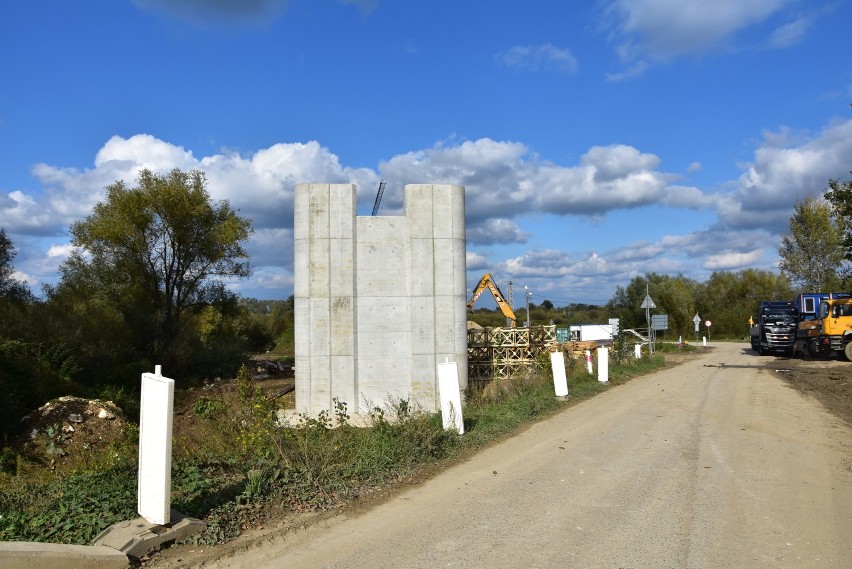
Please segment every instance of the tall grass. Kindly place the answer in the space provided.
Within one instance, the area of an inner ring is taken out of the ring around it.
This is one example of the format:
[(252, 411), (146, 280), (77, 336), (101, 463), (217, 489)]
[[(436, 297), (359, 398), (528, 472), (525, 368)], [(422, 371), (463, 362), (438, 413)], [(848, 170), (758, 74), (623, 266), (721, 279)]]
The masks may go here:
[[(313, 417), (296, 417), (298, 423), (282, 428), (276, 407), (242, 369), (233, 394), (219, 398), (198, 399), (193, 408), (199, 419), (196, 432), (176, 433), (172, 478), (172, 504), (175, 509), (206, 521), (207, 530), (192, 541), (208, 544), (222, 543), (235, 537), (245, 528), (261, 522), (268, 511), (296, 511), (328, 509), (350, 502), (387, 484), (417, 472), (421, 468), (474, 450), (530, 422), (665, 364), (660, 355), (636, 361), (628, 357), (610, 364), (610, 385), (602, 384), (586, 372), (585, 365), (570, 361), (566, 367), (571, 396), (567, 402), (554, 397), (548, 359), (539, 360), (529, 371), (480, 389), (473, 387), (467, 391), (464, 411), (465, 435), (443, 430), (440, 416), (421, 411), (403, 399), (392, 401), (384, 408), (373, 408), (367, 428), (349, 426), (347, 405), (337, 402), (333, 412)], [(85, 543), (111, 523), (136, 517), (136, 455), (129, 449), (121, 458), (73, 472), (55, 472), (27, 478), (0, 473), (0, 540), (48, 541), (66, 543)]]

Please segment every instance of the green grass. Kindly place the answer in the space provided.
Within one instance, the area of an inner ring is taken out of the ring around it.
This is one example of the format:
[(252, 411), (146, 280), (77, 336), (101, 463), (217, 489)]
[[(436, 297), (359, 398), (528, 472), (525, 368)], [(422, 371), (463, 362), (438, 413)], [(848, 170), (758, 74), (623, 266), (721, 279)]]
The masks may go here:
[[(218, 544), (234, 538), (245, 528), (262, 523), (266, 512), (320, 510), (350, 502), (391, 482), (416, 473), (420, 469), (475, 450), (527, 424), (665, 364), (660, 354), (650, 358), (610, 362), (610, 384), (602, 384), (580, 364), (568, 365), (570, 399), (563, 401), (554, 397), (548, 362), (538, 362), (531, 372), (503, 382), (499, 389), (467, 390), (464, 412), (465, 435), (459, 435), (443, 430), (440, 416), (421, 412), (405, 400), (392, 401), (385, 409), (374, 409), (370, 428), (358, 428), (347, 425), (330, 428), (349, 416), (345, 405), (338, 403), (333, 413), (309, 419), (299, 428), (281, 428), (274, 426), (275, 408), (244, 372), (238, 380), (239, 388), (231, 399), (199, 399), (194, 410), (207, 432), (190, 439), (191, 445), (176, 440), (172, 477), (172, 507), (208, 523), (205, 532), (192, 538), (193, 543)], [(95, 469), (72, 472), (41, 472), (35, 475), (0, 474), (0, 540), (45, 541), (84, 544), (112, 523), (136, 517), (136, 457), (130, 449), (120, 458)]]

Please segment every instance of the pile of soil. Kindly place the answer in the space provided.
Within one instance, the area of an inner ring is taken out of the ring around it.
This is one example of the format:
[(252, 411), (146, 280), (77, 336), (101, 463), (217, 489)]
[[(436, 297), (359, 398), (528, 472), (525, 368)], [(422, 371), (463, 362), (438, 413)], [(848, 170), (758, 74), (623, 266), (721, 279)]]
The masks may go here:
[(19, 446), (32, 455), (42, 455), (53, 464), (77, 462), (98, 451), (119, 443), (125, 439), (127, 423), (120, 408), (111, 401), (66, 396), (49, 401), (22, 419), (23, 433), (19, 439)]

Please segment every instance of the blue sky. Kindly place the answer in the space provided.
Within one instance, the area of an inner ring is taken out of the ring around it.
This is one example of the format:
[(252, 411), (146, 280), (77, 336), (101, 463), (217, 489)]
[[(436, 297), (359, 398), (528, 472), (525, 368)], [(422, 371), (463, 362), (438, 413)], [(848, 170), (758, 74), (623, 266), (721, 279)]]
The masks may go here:
[(405, 183), (454, 183), (466, 186), (469, 288), (487, 271), (504, 287), (510, 281), (532, 291), (534, 301), (606, 303), (617, 287), (646, 272), (683, 274), (703, 282), (716, 270), (776, 269), (778, 247), (797, 199), (822, 192), (830, 179), (848, 180), (852, 169), (852, 6), (849, 0), (604, 0), (583, 3), (558, 0), (498, 1), (312, 0), (36, 0), (0, 4), (0, 223), (17, 248), (16, 273), (36, 290), (57, 280), (57, 268), (69, 252), (68, 226), (89, 214), (109, 184), (119, 179), (134, 185), (138, 170), (202, 169), (207, 175), (210, 192), (253, 220), (255, 232), (249, 244), (255, 275), (232, 286), (244, 296), (271, 299), (293, 294), (293, 187), (302, 181), (358, 183), (360, 213), (369, 216), (380, 179), (388, 180), (380, 214), (400, 213)]

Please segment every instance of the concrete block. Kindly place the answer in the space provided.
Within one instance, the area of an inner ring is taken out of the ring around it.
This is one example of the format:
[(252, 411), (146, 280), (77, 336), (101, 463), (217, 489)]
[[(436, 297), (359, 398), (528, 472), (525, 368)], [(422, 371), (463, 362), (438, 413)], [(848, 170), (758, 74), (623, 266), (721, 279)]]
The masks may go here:
[(311, 298), (326, 297), (330, 296), (331, 267), (330, 252), (329, 248), (330, 242), (328, 239), (322, 239), (318, 238), (310, 241), (308, 246), (309, 250), (309, 260), (308, 265), (309, 273), (308, 282), (309, 288), (308, 293)]
[(454, 219), (452, 192), (448, 186), (433, 186), (433, 209), (432, 213), (434, 221), (433, 226), (433, 237), (436, 239), (446, 239), (454, 237), (453, 223)]
[(411, 319), (412, 349), (412, 355), (427, 354), (435, 355), (435, 348), (436, 318), (443, 312), (440, 307), (436, 308), (436, 298), (433, 296), (412, 296), (412, 302), (418, 308), (412, 311)]
[(434, 354), (414, 354), (411, 359), (411, 385), (410, 389), (412, 400), (417, 406), (427, 412), (437, 412), (439, 409), (438, 391), (436, 365), (439, 361)]
[(359, 298), (366, 295), (377, 296), (408, 296), (408, 276), (410, 268), (409, 261), (408, 228), (403, 218), (382, 217), (384, 218), (369, 218), (373, 223), (360, 223), (366, 218), (359, 218), (359, 236), (356, 248), (357, 264), (357, 288)]
[(308, 214), (310, 210), (310, 188), (311, 184), (297, 184), (294, 189), (294, 240), (305, 239), (310, 239), (310, 218)]
[(435, 278), (435, 242), (431, 239), (412, 239), (409, 246), (410, 266), (410, 275), (408, 292), (412, 297), (431, 296), (435, 294), (436, 287)]
[(376, 357), (358, 360), (359, 399), (371, 401), (379, 404), (389, 397), (410, 399), (410, 357)]
[(311, 371), (310, 358), (305, 352), (299, 351), (297, 342), (296, 354), (294, 358), (295, 370), (295, 391), (296, 411), (300, 413), (310, 413), (310, 408), (312, 375)]
[(329, 239), (347, 239), (351, 240), (355, 237), (356, 187), (352, 184), (330, 184), (328, 193), (329, 205)]
[(348, 239), (330, 239), (328, 246), (328, 266), (329, 292), (329, 296), (355, 296), (355, 239)]
[(330, 207), (329, 184), (309, 184), (309, 203), (307, 212), (309, 225), (309, 237), (311, 240), (326, 239), (330, 238)]
[(465, 250), (464, 242), (466, 239), (465, 206), (464, 187), (459, 185), (452, 185), (450, 188), (450, 199), (452, 202), (452, 238), (462, 242), (462, 252), (466, 251)]
[(306, 295), (304, 296), (294, 296), (294, 331), (295, 351), (297, 355), (310, 350), (309, 339), (308, 333), (310, 329), (311, 314), (310, 309), (310, 298)]
[(331, 359), (329, 354), (319, 355), (315, 355), (310, 358), (311, 373), (310, 394), (310, 410), (331, 410)]
[(332, 355), (329, 360), (331, 373), (331, 393), (332, 403), (336, 397), (339, 401), (347, 404), (347, 409), (350, 414), (355, 414), (361, 412), (357, 376), (355, 368), (355, 361), (351, 354), (341, 356)]
[(310, 278), (311, 272), (300, 268), (309, 266), (310, 260), (310, 240), (306, 238), (304, 239), (294, 239), (294, 265), (297, 269), (294, 272), (294, 298), (304, 297), (307, 298), (310, 293)]
[[(350, 397), (356, 397), (358, 409), (363, 406), (365, 396), (379, 404), (388, 397), (401, 397), (433, 407), (437, 405), (437, 356), (466, 363), (466, 282), (464, 210), (464, 190), (461, 186), (417, 184), (405, 186), (405, 216), (355, 216), (355, 186), (344, 184), (310, 184), (297, 186), (295, 240), (306, 239), (295, 246), (296, 273), (307, 270), (311, 275), (303, 280), (297, 277), (296, 312), (296, 387), (297, 409), (307, 412), (332, 411), (331, 402), (334, 397), (351, 404)], [(466, 367), (459, 370), (459, 381), (466, 384)], [(298, 369), (309, 364), (310, 370)]]
[(453, 294), (457, 278), (456, 271), (456, 267), (454, 263), (455, 255), (452, 248), (455, 244), (455, 240), (445, 239), (440, 240), (435, 240), (433, 265), (434, 269), (434, 294), (443, 295)]
[(310, 312), (308, 329), (306, 330), (309, 341), (308, 350), (311, 356), (326, 356), (330, 355), (330, 340), (332, 331), (331, 326), (331, 308), (330, 310), (331, 299), (326, 296), (315, 297), (311, 296), (308, 303)]
[(358, 334), (367, 333), (381, 333), (410, 332), (412, 307), (410, 296), (383, 296), (361, 295), (358, 300), (357, 315)]
[(405, 215), (410, 220), (411, 228), (411, 239), (432, 239), (434, 230), (433, 207), (433, 198), (432, 185), (422, 184), (410, 184), (405, 186), (404, 194), (405, 198)]
[(182, 540), (205, 529), (207, 524), (197, 519), (185, 516), (173, 509), (170, 516), (172, 521), (164, 525), (154, 524), (141, 517), (134, 520), (121, 522), (112, 525), (103, 531), (93, 540), (92, 545), (120, 551), (129, 556), (138, 558), (157, 549), (165, 543)]
[(411, 330), (398, 330), (394, 333), (387, 333), (387, 330), (383, 331), (375, 331), (371, 330), (359, 332), (358, 345), (358, 359), (382, 358), (390, 354), (395, 354), (399, 357), (409, 358), (412, 352), (411, 335)]
[(336, 356), (346, 355), (354, 358), (355, 353), (356, 315), (353, 296), (344, 296), (330, 298), (330, 323), (332, 332), (329, 337), (329, 354)]
[(20, 542), (0, 542), (0, 567), (5, 569), (123, 569), (128, 566), (129, 562), (128, 556), (112, 547), (57, 544), (52, 543)]

